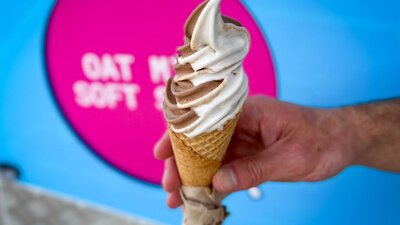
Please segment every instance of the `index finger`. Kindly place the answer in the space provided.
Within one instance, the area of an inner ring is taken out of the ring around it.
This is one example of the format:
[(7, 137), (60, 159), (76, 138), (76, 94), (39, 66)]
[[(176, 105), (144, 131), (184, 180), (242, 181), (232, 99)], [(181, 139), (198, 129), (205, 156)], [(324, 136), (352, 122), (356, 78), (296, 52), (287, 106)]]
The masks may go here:
[(173, 155), (173, 153), (168, 131), (167, 130), (156, 144), (155, 144), (153, 153), (154, 153), (155, 158), (159, 160), (164, 160), (168, 158)]

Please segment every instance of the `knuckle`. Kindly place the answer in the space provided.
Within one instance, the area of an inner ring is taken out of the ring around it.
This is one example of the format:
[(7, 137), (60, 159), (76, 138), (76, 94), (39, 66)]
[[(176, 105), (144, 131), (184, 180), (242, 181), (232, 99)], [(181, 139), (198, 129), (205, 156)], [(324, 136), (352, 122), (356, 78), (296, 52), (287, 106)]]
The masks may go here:
[(243, 182), (246, 183), (249, 187), (252, 186), (256, 186), (262, 182), (264, 177), (264, 173), (263, 168), (260, 162), (260, 160), (258, 160), (251, 158), (246, 158), (248, 159), (244, 159), (246, 167), (245, 168), (247, 173), (249, 177), (245, 177), (248, 182)]

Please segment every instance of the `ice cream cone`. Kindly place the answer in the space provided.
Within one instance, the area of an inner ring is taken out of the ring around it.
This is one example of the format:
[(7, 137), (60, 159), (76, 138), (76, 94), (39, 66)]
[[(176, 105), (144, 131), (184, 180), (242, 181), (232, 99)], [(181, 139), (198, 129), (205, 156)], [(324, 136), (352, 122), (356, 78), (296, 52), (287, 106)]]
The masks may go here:
[(208, 133), (204, 133), (193, 138), (190, 138), (180, 133), (175, 133), (171, 128), (169, 131), (171, 141), (180, 177), (183, 185), (193, 187), (211, 187), (212, 178), (220, 167), (224, 155), (229, 144), (237, 123), (239, 116), (239, 114), (232, 119), (226, 122), (222, 131), (218, 130)]

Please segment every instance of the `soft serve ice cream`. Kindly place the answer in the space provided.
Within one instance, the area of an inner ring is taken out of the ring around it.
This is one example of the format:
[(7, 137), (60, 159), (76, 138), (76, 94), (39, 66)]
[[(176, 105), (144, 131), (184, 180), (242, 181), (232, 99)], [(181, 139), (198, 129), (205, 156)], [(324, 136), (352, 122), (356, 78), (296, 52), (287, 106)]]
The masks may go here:
[(219, 11), (221, 0), (208, 0), (201, 5), (192, 13), (185, 26), (185, 43), (179, 50), (176, 67), (176, 76), (170, 79), (167, 85), (164, 107), (164, 114), (172, 130), (177, 133), (181, 133), (191, 138), (203, 133), (207, 133), (217, 130), (222, 130), (225, 123), (234, 118), (240, 111), (248, 93), (248, 81), (242, 65), (243, 60), (249, 50), (249, 33), (237, 21), (221, 15)]
[(242, 106), (248, 95), (248, 81), (242, 65), (243, 60), (249, 50), (249, 34), (238, 22), (227, 17), (221, 16), (220, 9), (221, 0), (209, 0), (201, 4), (190, 16), (185, 27), (185, 44), (179, 48), (177, 63), (175, 67), (176, 75), (168, 81), (164, 103), (164, 113), (169, 125), (169, 133), (175, 159), (182, 185), (180, 191), (184, 206), (183, 225), (221, 225), (227, 215), (226, 209), (221, 204), (221, 196), (212, 187), (212, 178), (219, 169), (237, 123)]

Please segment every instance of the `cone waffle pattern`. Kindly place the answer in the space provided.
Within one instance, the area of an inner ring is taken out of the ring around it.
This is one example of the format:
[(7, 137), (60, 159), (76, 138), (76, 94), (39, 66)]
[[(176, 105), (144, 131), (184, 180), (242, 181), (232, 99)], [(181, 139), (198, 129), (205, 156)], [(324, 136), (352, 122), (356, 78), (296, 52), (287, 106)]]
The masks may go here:
[(230, 142), (230, 140), (235, 129), (239, 116), (238, 114), (234, 119), (227, 121), (222, 131), (216, 130), (212, 132), (199, 135), (193, 138), (189, 138), (183, 134), (173, 132), (171, 128), (169, 130), (170, 136), (175, 157), (180, 177), (183, 185), (190, 186), (209, 187), (211, 184), (212, 178), (219, 168), (223, 157)]

